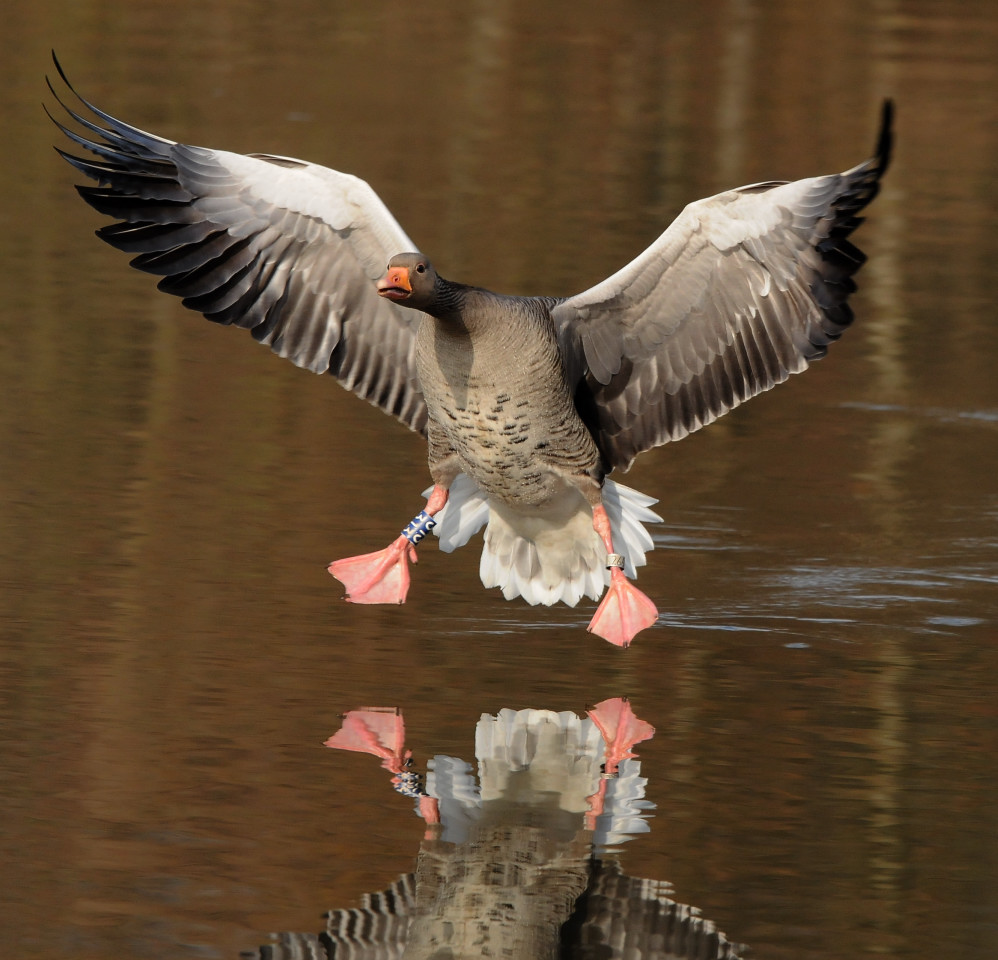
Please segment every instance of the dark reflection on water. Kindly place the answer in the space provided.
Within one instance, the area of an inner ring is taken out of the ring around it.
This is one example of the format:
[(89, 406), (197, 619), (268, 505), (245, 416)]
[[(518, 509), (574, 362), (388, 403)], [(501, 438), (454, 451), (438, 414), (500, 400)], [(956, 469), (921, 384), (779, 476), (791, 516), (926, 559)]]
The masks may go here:
[(571, 712), (508, 709), (480, 718), (475, 733), (476, 770), (461, 758), (438, 755), (429, 760), (425, 777), (416, 771), (411, 750), (406, 750), (404, 721), (398, 708), (364, 708), (346, 713), (342, 729), (325, 743), (329, 747), (378, 755), (397, 792), (412, 799), (426, 827), (416, 866), (385, 890), (364, 895), (359, 906), (329, 911), (323, 934), (274, 934), (274, 943), (242, 956), (262, 960), (356, 956), (428, 958), (522, 957), (603, 958), (610, 960), (736, 959), (738, 949), (694, 908), (670, 900), (671, 888), (664, 882), (628, 877), (610, 851), (648, 828), (651, 804), (644, 799), (646, 782), (631, 748), (655, 735), (652, 726), (636, 717), (626, 700), (615, 698), (596, 704), (583, 720)]

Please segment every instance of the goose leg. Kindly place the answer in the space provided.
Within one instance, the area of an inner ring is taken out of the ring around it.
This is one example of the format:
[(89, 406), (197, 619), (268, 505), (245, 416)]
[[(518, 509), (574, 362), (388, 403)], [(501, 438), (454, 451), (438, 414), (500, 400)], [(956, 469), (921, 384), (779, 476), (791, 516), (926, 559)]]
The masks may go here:
[(447, 503), (448, 489), (438, 484), (434, 488), (424, 511), (411, 522), (398, 538), (381, 551), (335, 561), (328, 566), (329, 573), (344, 584), (347, 590), (346, 600), (356, 603), (404, 603), (410, 583), (408, 562), (417, 562), (415, 547), (436, 523), (431, 519)]
[(623, 559), (613, 551), (610, 523), (604, 507), (599, 503), (593, 507), (593, 527), (602, 540), (608, 554), (608, 565), (611, 571), (611, 583), (587, 629), (611, 643), (626, 648), (638, 632), (653, 625), (659, 613), (653, 602), (641, 591), (628, 581), (621, 568)]

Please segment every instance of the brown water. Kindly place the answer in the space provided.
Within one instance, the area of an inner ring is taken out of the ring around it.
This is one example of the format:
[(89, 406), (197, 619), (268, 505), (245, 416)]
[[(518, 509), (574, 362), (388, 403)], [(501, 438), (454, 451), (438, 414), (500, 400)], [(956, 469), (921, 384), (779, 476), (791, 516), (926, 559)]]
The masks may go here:
[[(4, 123), (0, 343), (0, 953), (16, 958), (235, 957), (276, 930), (318, 931), (325, 908), (349, 906), (412, 868), (424, 828), (371, 758), (322, 748), (344, 711), (366, 704), (402, 706), (417, 762), (437, 753), (472, 759), (479, 715), (525, 706), (577, 712), (607, 697), (627, 697), (658, 734), (638, 749), (656, 817), (619, 856), (628, 875), (664, 880), (761, 959), (879, 956), (934, 960), (998, 955), (998, 398), (994, 284), (998, 238), (998, 12), (985, 0), (646, 3), (292, 3), (15, 0), (5, 8), (0, 107)], [(687, 201), (740, 183), (841, 171), (868, 155), (882, 97), (898, 101), (897, 160), (857, 239), (870, 258), (854, 301), (858, 322), (824, 362), (682, 443), (644, 455), (626, 482), (659, 498), (665, 520), (640, 584), (662, 610), (661, 624), (623, 652), (584, 633), (592, 608), (531, 609), (482, 590), (474, 548), (448, 556), (425, 544), (408, 604), (398, 609), (350, 607), (323, 567), (330, 559), (382, 546), (418, 508), (427, 479), (423, 443), (328, 380), (297, 371), (237, 332), (212, 327), (171, 300), (90, 234), (102, 221), (73, 194), (74, 173), (49, 149), (57, 137), (39, 108), (52, 45), (82, 93), (136, 124), (188, 142), (306, 157), (367, 178), (445, 275), (508, 292), (571, 293), (595, 283), (642, 250)]]

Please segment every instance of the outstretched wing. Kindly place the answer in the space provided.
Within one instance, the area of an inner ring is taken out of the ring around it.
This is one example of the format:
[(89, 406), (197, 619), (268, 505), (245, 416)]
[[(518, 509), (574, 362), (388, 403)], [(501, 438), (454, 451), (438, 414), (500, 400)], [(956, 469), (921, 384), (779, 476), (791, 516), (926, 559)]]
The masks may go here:
[(578, 383), (577, 404), (594, 433), (608, 468), (627, 468), (638, 453), (695, 431), (749, 398), (800, 372), (827, 350), (854, 318), (846, 300), (856, 287), (851, 278), (866, 258), (847, 238), (862, 221), (857, 215), (875, 196), (890, 159), (893, 105), (887, 100), (874, 158), (844, 173), (787, 183), (770, 182), (747, 186), (690, 204), (651, 247), (617, 273), (589, 290), (561, 302), (552, 311), (569, 376)]
[[(58, 150), (70, 164), (100, 185), (77, 188), (89, 205), (119, 221), (96, 231), (108, 243), (135, 256), (131, 265), (162, 277), (158, 288), (183, 298), (183, 304), (215, 322), (244, 327), (276, 353), (315, 373), (331, 373), (348, 389), (392, 415), (417, 432), (425, 432), (426, 410), (414, 362), (415, 330), (423, 315), (379, 298), (374, 285), (392, 255), (416, 249), (375, 192), (357, 177), (294, 159), (264, 155), (245, 155), (175, 143), (121, 122), (80, 97), (92, 120), (69, 108), (49, 84), (60, 105), (88, 134), (83, 136), (52, 118), (68, 138), (97, 158), (83, 158)], [(75, 94), (57, 61), (58, 74)]]

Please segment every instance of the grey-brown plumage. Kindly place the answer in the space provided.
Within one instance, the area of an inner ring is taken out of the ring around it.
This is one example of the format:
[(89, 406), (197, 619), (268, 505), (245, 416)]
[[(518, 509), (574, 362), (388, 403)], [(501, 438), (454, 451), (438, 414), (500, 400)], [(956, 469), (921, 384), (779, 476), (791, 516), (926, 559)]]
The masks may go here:
[[(93, 120), (66, 108), (87, 135), (59, 126), (72, 141), (97, 159), (61, 155), (99, 185), (78, 188), (87, 203), (118, 221), (97, 231), (105, 241), (134, 255), (132, 265), (163, 277), (159, 287), (216, 322), (244, 327), (278, 354), (313, 372), (329, 372), (348, 388), (429, 438), (430, 470), (441, 497), (433, 509), (443, 512), (450, 486), (464, 473), (488, 499), (489, 522), (482, 562), (482, 581), (533, 603), (576, 602), (584, 593), (597, 599), (607, 583), (628, 604), (637, 597), (644, 626), (655, 619), (654, 606), (637, 590), (603, 572), (608, 556), (627, 555), (628, 576), (652, 543), (646, 533), (626, 537), (652, 514), (603, 518), (603, 479), (614, 469), (627, 469), (638, 453), (695, 431), (733, 407), (807, 367), (853, 320), (847, 300), (863, 256), (847, 239), (861, 221), (857, 214), (874, 198), (890, 157), (892, 106), (885, 102), (875, 156), (843, 174), (747, 186), (692, 203), (646, 251), (607, 280), (571, 298), (509, 297), (443, 280), (407, 236), (372, 189), (358, 178), (301, 161), (267, 155), (243, 155), (175, 143), (138, 130), (81, 100)], [(400, 602), (408, 585), (385, 592), (361, 568), (346, 572), (330, 567), (360, 602)], [(389, 559), (379, 558), (378, 576), (397, 578), (398, 548)], [(619, 628), (613, 613), (609, 639), (627, 645), (633, 626)], [(458, 546), (475, 530), (461, 530), (449, 539)]]
[[(562, 478), (569, 478), (597, 494), (603, 476), (596, 444), (574, 406), (550, 316), (551, 300), (498, 296), (487, 291), (450, 284), (439, 279), (427, 263), (425, 275), (417, 276), (412, 295), (418, 297), (420, 280), (433, 292), (424, 301), (438, 322), (420, 324), (416, 339), (416, 360), (419, 379), (429, 411), (430, 468), (434, 481), (449, 486), (460, 472), (467, 473), (492, 500), (517, 506), (536, 506), (548, 503), (560, 492)], [(448, 288), (454, 306), (439, 312), (440, 287)], [(389, 274), (395, 265), (421, 261), (417, 255), (401, 255), (389, 261)]]
[[(738, 960), (742, 950), (694, 907), (675, 901), (668, 883), (624, 875), (617, 861), (590, 859), (582, 871), (584, 890), (567, 912), (549, 918), (558, 927), (545, 953), (538, 951), (511, 955), (535, 958), (554, 956), (573, 960)], [(362, 895), (359, 907), (330, 910), (326, 916), (326, 929), (318, 934), (291, 932), (274, 933), (272, 942), (240, 955), (246, 960), (335, 960), (346, 957), (356, 960), (401, 960), (405, 957), (425, 959), (433, 953), (408, 939), (418, 911), (416, 896), (417, 874), (405, 874), (383, 892)]]

